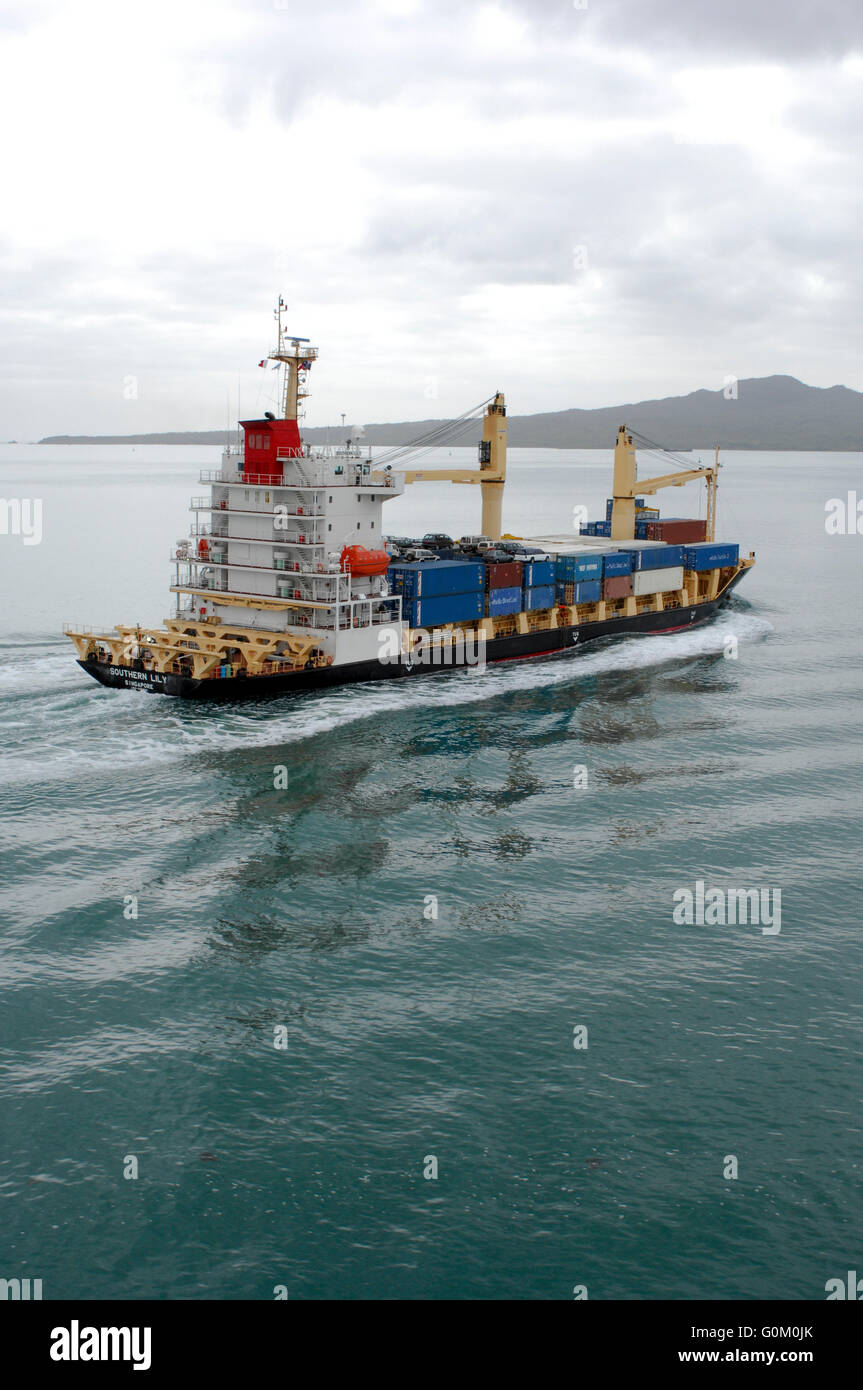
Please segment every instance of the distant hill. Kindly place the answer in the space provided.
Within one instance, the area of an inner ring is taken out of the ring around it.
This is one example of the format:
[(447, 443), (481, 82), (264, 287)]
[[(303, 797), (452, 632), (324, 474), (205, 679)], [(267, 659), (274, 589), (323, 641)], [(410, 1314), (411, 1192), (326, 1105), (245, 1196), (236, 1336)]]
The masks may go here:
[[(788, 375), (739, 380), (736, 398), (726, 399), (723, 391), (698, 390), (687, 395), (587, 410), (575, 409), (509, 417), (508, 438), (513, 447), (611, 448), (619, 425), (625, 424), (666, 447), (704, 449), (718, 443), (725, 449), (863, 451), (863, 393), (841, 386), (815, 389)], [(48, 444), (120, 444), (223, 445), (236, 440), (236, 429), (115, 436), (52, 436), (39, 441)], [(442, 421), (438, 420), (365, 424), (361, 442), (374, 445), (404, 445)], [(305, 428), (302, 436), (311, 443), (338, 442), (350, 435), (351, 427)], [(479, 422), (459, 442), (469, 444), (480, 438)]]

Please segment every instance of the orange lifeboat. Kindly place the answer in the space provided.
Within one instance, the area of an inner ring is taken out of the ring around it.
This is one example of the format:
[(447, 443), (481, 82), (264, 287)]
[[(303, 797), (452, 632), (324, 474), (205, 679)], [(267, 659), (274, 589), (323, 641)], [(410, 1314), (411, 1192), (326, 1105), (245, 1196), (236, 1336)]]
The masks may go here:
[(386, 550), (370, 550), (360, 545), (344, 546), (340, 559), (341, 569), (355, 576), (373, 576), (385, 574), (388, 567), (391, 562), (391, 558)]
[(207, 539), (202, 537), (198, 542), (198, 546), (197, 548), (199, 557), (204, 558), (208, 557), (210, 548)]

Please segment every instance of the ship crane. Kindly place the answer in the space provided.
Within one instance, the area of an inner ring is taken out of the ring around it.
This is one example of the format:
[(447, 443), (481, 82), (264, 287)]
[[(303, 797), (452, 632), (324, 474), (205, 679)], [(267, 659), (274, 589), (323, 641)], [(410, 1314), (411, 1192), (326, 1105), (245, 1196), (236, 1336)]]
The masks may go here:
[(465, 484), (480, 485), (482, 497), (481, 534), (491, 540), (499, 540), (501, 535), (503, 495), (506, 478), (506, 454), (507, 426), (504, 394), (499, 391), (487, 405), (483, 419), (482, 437), (479, 444), (479, 467), (475, 469), (425, 470), (395, 470), (403, 474), (404, 483), (444, 481)]
[(636, 452), (632, 434), (625, 425), (619, 428), (614, 453), (613, 476), (613, 498), (611, 522), (611, 540), (626, 541), (635, 539), (635, 495), (651, 495), (666, 487), (679, 487), (690, 481), (704, 479), (707, 485), (707, 512), (706, 533), (708, 542), (715, 540), (716, 515), (719, 463), (717, 446), (714, 466), (683, 470), (647, 479), (637, 479)]

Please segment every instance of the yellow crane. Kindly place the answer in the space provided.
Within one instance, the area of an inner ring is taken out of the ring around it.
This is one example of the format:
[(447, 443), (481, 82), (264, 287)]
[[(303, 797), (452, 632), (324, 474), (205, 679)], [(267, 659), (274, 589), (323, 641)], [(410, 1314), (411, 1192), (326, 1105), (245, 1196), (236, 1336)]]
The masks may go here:
[[(482, 497), (481, 534), (494, 541), (501, 539), (503, 494), (506, 480), (507, 423), (504, 395), (499, 391), (486, 408), (479, 451), (479, 467), (474, 469), (393, 470), (403, 474), (405, 483), (444, 481), (481, 486)], [(613, 494), (611, 540), (619, 541), (635, 539), (635, 495), (651, 495), (663, 488), (681, 486), (690, 481), (702, 478), (707, 482), (707, 539), (712, 541), (715, 537), (719, 461), (717, 446), (714, 466), (686, 469), (644, 480), (637, 478), (636, 452), (632, 434), (625, 425), (619, 428), (614, 453)], [(379, 482), (383, 475), (375, 475)]]
[(487, 406), (483, 419), (483, 430), (479, 448), (479, 468), (447, 470), (404, 470), (404, 483), (444, 481), (466, 484), (480, 485), (482, 497), (481, 533), (491, 540), (499, 540), (501, 536), (503, 493), (506, 479), (506, 451), (507, 433), (506, 410), (503, 393), (498, 392)]
[(613, 495), (611, 526), (611, 539), (618, 541), (635, 539), (635, 495), (651, 495), (663, 488), (683, 486), (687, 482), (701, 478), (705, 479), (707, 486), (707, 540), (715, 540), (716, 510), (719, 463), (717, 445), (714, 466), (683, 470), (644, 480), (637, 478), (636, 453), (632, 435), (625, 425), (619, 428), (614, 452)]

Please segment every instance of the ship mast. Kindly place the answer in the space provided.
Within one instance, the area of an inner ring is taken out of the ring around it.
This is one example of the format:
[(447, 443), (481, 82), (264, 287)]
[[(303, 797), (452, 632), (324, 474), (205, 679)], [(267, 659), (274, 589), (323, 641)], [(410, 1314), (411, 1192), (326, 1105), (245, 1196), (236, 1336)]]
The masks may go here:
[(274, 316), (277, 322), (277, 347), (267, 355), (269, 359), (283, 365), (285, 370), (282, 393), (282, 419), (298, 421), (301, 402), (310, 394), (306, 388), (308, 372), (317, 358), (317, 348), (311, 346), (308, 338), (289, 336), (287, 327), (283, 325), (283, 315), (287, 316), (288, 307), (281, 295)]

